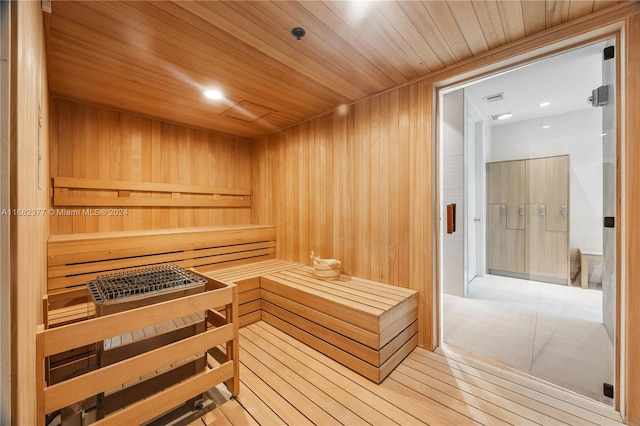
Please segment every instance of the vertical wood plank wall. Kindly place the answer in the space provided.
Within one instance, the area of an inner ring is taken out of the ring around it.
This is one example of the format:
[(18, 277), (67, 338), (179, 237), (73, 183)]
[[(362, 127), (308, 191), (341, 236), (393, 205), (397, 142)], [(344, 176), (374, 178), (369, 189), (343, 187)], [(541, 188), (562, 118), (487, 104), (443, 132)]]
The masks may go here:
[[(50, 139), (50, 175), (55, 176), (210, 186), (251, 188), (251, 144), (246, 139), (218, 134), (62, 99), (52, 98), (52, 128)], [(189, 208), (129, 207), (125, 216), (73, 216), (55, 215), (51, 217), (51, 234), (61, 234), (227, 225), (251, 223), (251, 210), (228, 208)]]
[(629, 425), (640, 425), (640, 239), (640, 170), (638, 166), (640, 162), (640, 99), (638, 95), (640, 91), (640, 49), (640, 12), (629, 18), (627, 32), (626, 59), (627, 63), (626, 74), (626, 115), (625, 152), (626, 158), (623, 171), (626, 181), (626, 193), (625, 230), (626, 257), (625, 261), (626, 297), (626, 357), (627, 421)]
[[(41, 209), (47, 207), (48, 191), (47, 137), (48, 131), (48, 95), (43, 20), (40, 2), (11, 2), (12, 24), (12, 101), (11, 208), (20, 209)], [(48, 217), (42, 215), (12, 216), (10, 224), (11, 230), (11, 325), (11, 364), (12, 424), (27, 425), (36, 424), (35, 409), (35, 363), (36, 356), (35, 341), (36, 325), (42, 322), (41, 307), (41, 297), (46, 284), (46, 243), (49, 231)]]
[[(257, 140), (254, 145), (253, 188), (254, 200), (253, 223), (277, 225), (277, 258), (310, 265), (309, 253), (312, 249), (318, 256), (342, 259), (344, 273), (420, 290), (422, 307), (431, 306), (432, 290), (432, 176), (431, 113), (432, 91), (429, 83), (416, 83), (371, 98), (294, 127)], [(431, 313), (421, 309), (421, 344), (431, 345)]]
[[(0, 216), (0, 424), (9, 424), (11, 411), (11, 362), (10, 307), (10, 285), (11, 281), (10, 268), (11, 247), (10, 234), (10, 216)], [(11, 52), (10, 35), (10, 2), (0, 2), (0, 94), (0, 146), (0, 208), (10, 207), (10, 196), (11, 192), (10, 181), (10, 155), (11, 151), (10, 130), (10, 96), (6, 96), (5, 93), (10, 93), (11, 82), (9, 65)]]

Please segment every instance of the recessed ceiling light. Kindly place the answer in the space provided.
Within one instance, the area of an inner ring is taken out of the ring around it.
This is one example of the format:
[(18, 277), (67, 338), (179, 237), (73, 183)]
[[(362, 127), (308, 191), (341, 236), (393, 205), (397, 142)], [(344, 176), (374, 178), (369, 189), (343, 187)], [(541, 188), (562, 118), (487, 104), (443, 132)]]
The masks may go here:
[(210, 99), (215, 100), (219, 100), (223, 99), (224, 96), (222, 92), (216, 89), (208, 89), (203, 92), (204, 96)]
[(512, 118), (514, 116), (510, 113), (504, 113), (497, 116), (498, 121), (499, 120), (504, 120)]
[(543, 102), (539, 104), (539, 107), (546, 107), (550, 105), (552, 103), (548, 102)]
[(550, 125), (544, 125), (543, 124), (542, 129), (548, 129), (552, 126)]
[(598, 135), (602, 137), (607, 136), (607, 133), (602, 133)]

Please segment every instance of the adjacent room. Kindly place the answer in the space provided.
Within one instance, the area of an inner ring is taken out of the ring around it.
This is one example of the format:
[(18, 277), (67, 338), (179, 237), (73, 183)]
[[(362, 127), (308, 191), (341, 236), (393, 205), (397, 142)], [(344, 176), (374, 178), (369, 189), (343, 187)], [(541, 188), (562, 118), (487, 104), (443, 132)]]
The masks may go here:
[(603, 248), (614, 250), (614, 245), (604, 242), (603, 219), (616, 205), (605, 193), (615, 194), (615, 183), (604, 174), (604, 170), (615, 170), (615, 130), (604, 119), (615, 99), (591, 100), (598, 87), (605, 86), (614, 42), (610, 40), (577, 48), (471, 84), (444, 96), (445, 120), (443, 143), (443, 163), (464, 165), (456, 175), (443, 166), (443, 186), (449, 188), (449, 182), (464, 182), (464, 188), (444, 189), (443, 200), (458, 200), (460, 234), (445, 235), (444, 248), (450, 255), (443, 272), (446, 291), (444, 297), (444, 341), (449, 345), (609, 404), (614, 400), (603, 389), (614, 384), (615, 290), (602, 273), (613, 269), (613, 262), (605, 267), (603, 259), (614, 259), (614, 255), (603, 256)]

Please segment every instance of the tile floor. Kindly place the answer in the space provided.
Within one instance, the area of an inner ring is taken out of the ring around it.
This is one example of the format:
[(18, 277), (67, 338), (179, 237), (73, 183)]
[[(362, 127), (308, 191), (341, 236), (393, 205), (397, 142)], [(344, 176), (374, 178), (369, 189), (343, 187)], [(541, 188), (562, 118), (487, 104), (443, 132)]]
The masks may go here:
[(602, 394), (603, 383), (613, 383), (614, 369), (614, 349), (602, 323), (602, 292), (598, 290), (564, 286), (490, 275), (474, 279), (469, 285), (469, 295), (465, 298), (444, 294), (444, 340), (446, 344), (488, 359), (610, 405), (614, 402)]

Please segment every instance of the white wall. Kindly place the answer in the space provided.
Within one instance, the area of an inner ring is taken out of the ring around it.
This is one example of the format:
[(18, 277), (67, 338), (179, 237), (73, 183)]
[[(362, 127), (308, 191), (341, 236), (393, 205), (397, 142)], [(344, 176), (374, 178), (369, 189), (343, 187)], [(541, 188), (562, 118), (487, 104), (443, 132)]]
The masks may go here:
[[(464, 293), (464, 236), (465, 230), (464, 211), (464, 116), (463, 89), (443, 96), (443, 111), (441, 168), (442, 202), (441, 210), (442, 214), (443, 262), (442, 268), (443, 274), (443, 289), (445, 293), (462, 297)], [(446, 234), (446, 205), (456, 203), (456, 232), (452, 234)]]
[[(573, 254), (577, 248), (602, 250), (602, 213), (603, 209), (602, 154), (602, 108), (591, 108), (545, 118), (494, 126), (487, 151), (487, 162), (570, 154), (570, 246)], [(549, 129), (542, 129), (542, 125), (551, 125)]]

